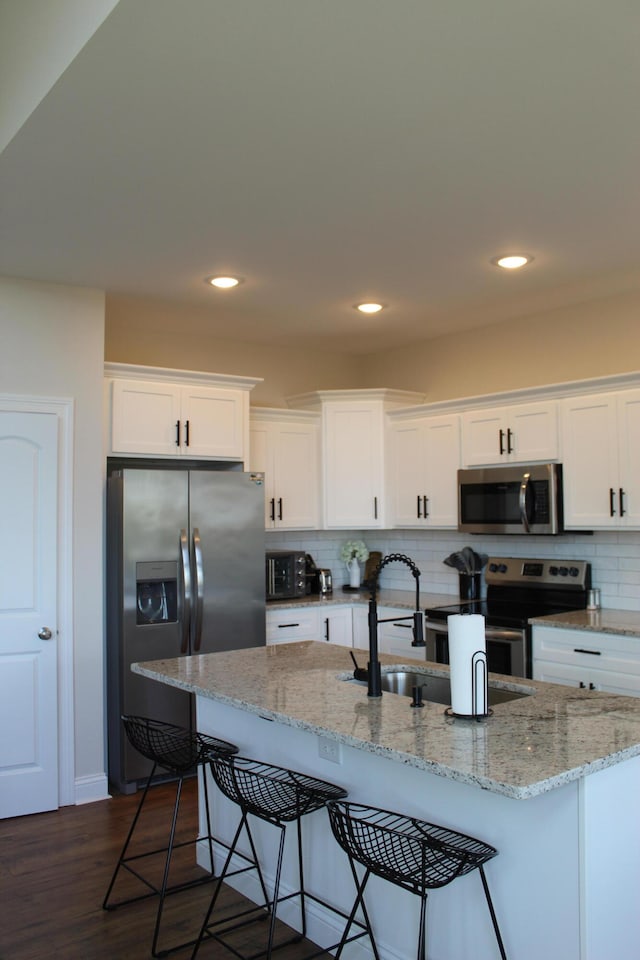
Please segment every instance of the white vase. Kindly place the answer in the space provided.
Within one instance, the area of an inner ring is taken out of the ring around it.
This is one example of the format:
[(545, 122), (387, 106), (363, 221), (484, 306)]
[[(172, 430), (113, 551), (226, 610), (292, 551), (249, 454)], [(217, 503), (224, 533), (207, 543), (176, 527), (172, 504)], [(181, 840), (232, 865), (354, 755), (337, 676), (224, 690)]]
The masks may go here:
[(360, 587), (361, 577), (360, 562), (355, 558), (350, 559), (346, 565), (349, 572), (349, 587), (356, 588)]

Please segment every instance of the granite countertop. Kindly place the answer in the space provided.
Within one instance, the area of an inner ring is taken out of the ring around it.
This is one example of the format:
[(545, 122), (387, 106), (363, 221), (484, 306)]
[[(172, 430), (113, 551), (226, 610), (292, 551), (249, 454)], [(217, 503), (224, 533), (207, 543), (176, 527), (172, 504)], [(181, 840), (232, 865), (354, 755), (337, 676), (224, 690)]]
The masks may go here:
[[(368, 698), (366, 686), (343, 680), (351, 675), (352, 667), (348, 648), (320, 642), (310, 641), (133, 664), (134, 672), (245, 710), (432, 773), (515, 799), (528, 799), (640, 754), (640, 699), (508, 677), (489, 678), (507, 689), (534, 691), (533, 695), (493, 706), (493, 715), (480, 722), (447, 717), (441, 704), (426, 702), (423, 709), (410, 709), (408, 698), (386, 693), (379, 699)], [(404, 660), (403, 666), (446, 676), (447, 666)], [(380, 655), (383, 668), (400, 663), (395, 657)]]
[[(304, 607), (311, 607), (348, 604), (367, 605), (370, 598), (370, 590), (344, 591), (340, 588), (336, 588), (331, 594), (323, 595), (309, 595), (296, 599), (268, 601), (266, 605), (267, 611), (274, 609), (290, 609)], [(396, 607), (404, 609), (415, 609), (415, 591), (405, 590), (381, 589), (376, 596), (377, 604), (381, 606)], [(458, 595), (439, 593), (420, 592), (420, 609), (447, 604), (453, 604), (458, 602)]]
[(536, 618), (532, 618), (528, 623), (535, 625), (566, 628), (585, 631), (615, 634), (640, 638), (640, 612), (605, 608), (596, 610), (579, 610)]

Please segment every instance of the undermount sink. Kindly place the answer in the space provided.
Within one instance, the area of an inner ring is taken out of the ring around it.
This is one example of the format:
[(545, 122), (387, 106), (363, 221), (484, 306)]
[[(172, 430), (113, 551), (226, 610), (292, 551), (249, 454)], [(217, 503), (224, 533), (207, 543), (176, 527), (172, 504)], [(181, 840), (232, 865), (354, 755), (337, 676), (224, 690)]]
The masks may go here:
[[(382, 691), (409, 697), (413, 697), (413, 687), (422, 685), (422, 695), (424, 700), (447, 705), (451, 704), (450, 684), (448, 676), (442, 676), (419, 672), (411, 672), (404, 670), (392, 670), (382, 674), (381, 679)], [(508, 689), (489, 683), (488, 688), (488, 702), (490, 706), (518, 699), (531, 695), (533, 691), (524, 687), (517, 691)], [(366, 681), (350, 680), (366, 685)]]

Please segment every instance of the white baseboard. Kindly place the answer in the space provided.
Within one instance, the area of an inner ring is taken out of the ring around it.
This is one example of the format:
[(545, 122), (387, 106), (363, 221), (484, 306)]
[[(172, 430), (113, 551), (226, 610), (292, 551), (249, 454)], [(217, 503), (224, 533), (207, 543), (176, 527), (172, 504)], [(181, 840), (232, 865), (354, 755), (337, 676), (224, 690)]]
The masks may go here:
[(91, 776), (76, 778), (74, 782), (75, 805), (79, 805), (111, 798), (108, 787), (108, 779), (105, 773)]

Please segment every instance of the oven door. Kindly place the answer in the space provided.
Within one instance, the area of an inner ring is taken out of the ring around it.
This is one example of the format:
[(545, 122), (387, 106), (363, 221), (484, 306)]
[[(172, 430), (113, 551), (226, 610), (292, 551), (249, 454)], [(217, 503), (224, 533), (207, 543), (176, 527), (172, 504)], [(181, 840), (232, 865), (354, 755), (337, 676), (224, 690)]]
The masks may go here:
[[(528, 660), (528, 637), (526, 628), (507, 628), (487, 626), (485, 630), (487, 662), (488, 672), (510, 676), (531, 677), (531, 666)], [(446, 621), (426, 620), (425, 642), (426, 648), (426, 657), (428, 661), (445, 664), (449, 663), (449, 648), (448, 625)]]

